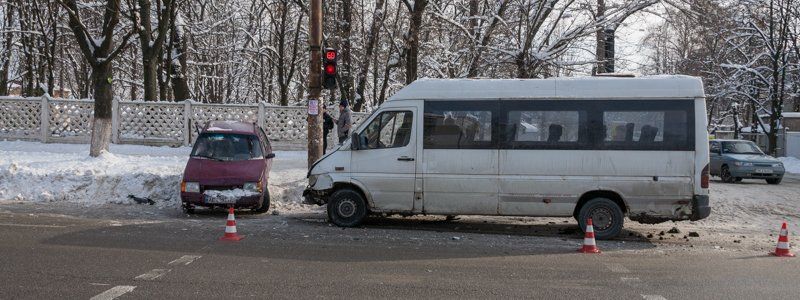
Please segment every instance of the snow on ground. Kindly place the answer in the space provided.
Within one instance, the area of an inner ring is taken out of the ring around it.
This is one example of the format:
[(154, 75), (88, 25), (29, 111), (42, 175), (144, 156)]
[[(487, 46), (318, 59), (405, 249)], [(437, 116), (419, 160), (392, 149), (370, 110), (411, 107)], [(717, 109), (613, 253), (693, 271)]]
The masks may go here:
[(777, 158), (782, 161), (784, 165), (786, 172), (800, 174), (800, 159), (793, 157), (779, 157), (781, 158)]
[[(179, 182), (191, 148), (176, 148), (123, 145), (111, 145), (111, 152), (94, 159), (88, 156), (88, 145), (46, 144), (34, 142), (0, 141), (0, 201), (31, 203), (61, 203), (108, 208), (109, 204), (131, 206), (136, 204), (128, 195), (154, 199), (160, 208), (179, 209)], [(768, 185), (762, 180), (745, 180), (741, 183), (726, 184), (714, 179), (711, 185), (712, 214), (708, 219), (692, 222), (670, 222), (654, 225), (626, 222), (626, 228), (641, 235), (650, 235), (664, 243), (693, 243), (684, 237), (689, 232), (699, 232), (703, 239), (696, 241), (712, 245), (738, 245), (761, 250), (774, 246), (774, 236), (783, 220), (789, 221), (791, 234), (795, 234), (800, 226), (800, 177), (788, 173), (781, 185)], [(273, 212), (301, 215), (308, 213), (321, 216), (322, 207), (301, 204), (301, 195), (306, 182), (306, 151), (277, 151), (269, 182)], [(523, 225), (573, 223), (572, 219), (542, 218), (520, 218)], [(514, 222), (512, 218), (464, 217), (468, 220), (479, 218), (479, 222)], [(796, 172), (797, 160), (782, 159), (790, 172)], [(678, 227), (683, 233), (663, 236), (659, 232), (668, 230), (674, 226)]]
[[(136, 204), (128, 195), (153, 199), (159, 207), (180, 207), (179, 188), (182, 176), (191, 148), (187, 147), (172, 148), (131, 145), (111, 145), (110, 152), (95, 158), (88, 157), (88, 145), (78, 144), (46, 144), (35, 142), (13, 141), (0, 141), (0, 200), (35, 202), (72, 202), (86, 204)], [(307, 210), (314, 207), (301, 204), (301, 192), (305, 184), (306, 164), (306, 151), (277, 151), (269, 182), (273, 209), (284, 210)]]

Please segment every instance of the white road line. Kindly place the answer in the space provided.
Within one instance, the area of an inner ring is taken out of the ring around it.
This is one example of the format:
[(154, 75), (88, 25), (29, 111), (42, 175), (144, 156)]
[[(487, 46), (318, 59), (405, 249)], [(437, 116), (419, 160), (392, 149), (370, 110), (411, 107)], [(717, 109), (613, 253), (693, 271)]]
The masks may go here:
[(621, 264), (617, 263), (606, 263), (605, 266), (611, 271), (615, 273), (630, 273), (630, 270), (625, 267)]
[(642, 283), (642, 281), (637, 277), (622, 277), (620, 278), (622, 282), (632, 287), (636, 287), (641, 285)]
[(56, 225), (45, 225), (25, 224), (18, 224), (4, 223), (0, 223), (0, 226), (22, 227), (31, 227), (50, 228), (63, 228), (68, 226)]
[(169, 269), (153, 269), (153, 270), (135, 277), (136, 280), (154, 280), (162, 276), (171, 270)]
[(667, 300), (666, 298), (660, 295), (645, 295), (641, 294), (642, 298), (646, 300)]
[(110, 300), (118, 297), (126, 293), (130, 292), (136, 288), (136, 286), (116, 286), (108, 290), (89, 299), (92, 300)]
[(190, 255), (185, 255), (168, 263), (168, 265), (172, 265), (181, 264), (188, 265), (194, 261), (200, 258), (202, 256)]

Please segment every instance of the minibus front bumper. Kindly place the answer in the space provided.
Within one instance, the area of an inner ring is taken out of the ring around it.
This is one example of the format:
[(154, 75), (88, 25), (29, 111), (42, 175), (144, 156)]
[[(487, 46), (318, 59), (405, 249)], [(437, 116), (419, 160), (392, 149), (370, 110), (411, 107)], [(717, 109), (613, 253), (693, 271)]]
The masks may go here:
[(325, 192), (323, 191), (315, 190), (309, 186), (303, 191), (302, 197), (303, 195), (304, 204), (309, 204), (324, 205), (326, 202), (324, 196), (325, 196)]

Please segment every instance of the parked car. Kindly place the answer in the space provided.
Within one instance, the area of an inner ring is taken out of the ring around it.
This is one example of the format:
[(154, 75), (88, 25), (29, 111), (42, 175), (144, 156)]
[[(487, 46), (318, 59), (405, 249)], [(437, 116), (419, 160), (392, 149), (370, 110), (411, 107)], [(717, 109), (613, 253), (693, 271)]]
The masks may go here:
[(711, 175), (720, 177), (722, 181), (728, 183), (739, 182), (746, 178), (749, 179), (765, 179), (768, 184), (779, 184), (782, 180), (785, 170), (784, 166), (781, 161), (773, 157), (764, 154), (756, 144), (750, 141), (744, 140), (712, 140), (710, 143), (710, 171)]
[(309, 184), (304, 193), (307, 202), (327, 206), (329, 220), (339, 226), (357, 226), (369, 214), (483, 215), (573, 217), (584, 230), (588, 218), (593, 220), (595, 236), (600, 239), (613, 238), (621, 232), (625, 218), (644, 223), (704, 219), (711, 213), (708, 194), (708, 143), (705, 96), (701, 80), (695, 77), (672, 76), (636, 78), (559, 78), (528, 80), (451, 80), (423, 79), (406, 86), (384, 103), (352, 131), (352, 136), (340, 147), (313, 164), (308, 174)]
[(209, 123), (198, 136), (185, 169), (181, 186), (181, 198), (184, 210), (191, 214), (196, 206), (209, 207), (219, 207), (249, 208), (259, 212), (265, 212), (269, 209), (270, 200), (268, 185), (269, 173), (274, 155), (268, 137), (261, 128), (251, 123), (222, 121)]

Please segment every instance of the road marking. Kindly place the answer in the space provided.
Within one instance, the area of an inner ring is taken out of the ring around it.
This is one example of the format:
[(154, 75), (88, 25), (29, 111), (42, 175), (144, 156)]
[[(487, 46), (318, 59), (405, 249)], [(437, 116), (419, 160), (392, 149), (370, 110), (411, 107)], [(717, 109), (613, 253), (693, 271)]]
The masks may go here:
[(202, 256), (190, 255), (185, 255), (168, 263), (168, 265), (182, 264), (187, 265), (188, 265)]
[(153, 269), (153, 270), (135, 277), (135, 279), (140, 280), (154, 280), (162, 276), (171, 270), (169, 269)]
[(666, 300), (666, 298), (660, 295), (644, 295), (642, 294), (643, 299), (648, 300)]
[(136, 286), (116, 286), (108, 290), (89, 299), (92, 300), (110, 300), (118, 297), (126, 293), (130, 292), (136, 288)]
[(639, 287), (642, 285), (642, 281), (637, 277), (622, 277), (620, 278), (622, 282), (632, 287)]
[(625, 267), (621, 264), (617, 263), (606, 263), (605, 266), (611, 271), (615, 273), (630, 273), (630, 270)]
[(0, 223), (0, 226), (4, 226), (21, 227), (31, 227), (50, 228), (63, 228), (68, 226), (56, 225), (44, 225), (24, 224), (18, 224), (4, 223)]

